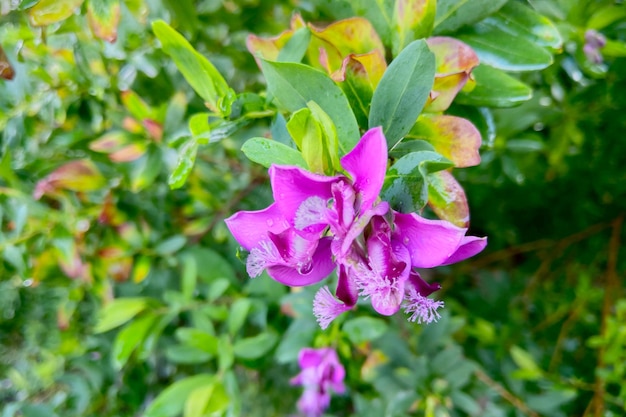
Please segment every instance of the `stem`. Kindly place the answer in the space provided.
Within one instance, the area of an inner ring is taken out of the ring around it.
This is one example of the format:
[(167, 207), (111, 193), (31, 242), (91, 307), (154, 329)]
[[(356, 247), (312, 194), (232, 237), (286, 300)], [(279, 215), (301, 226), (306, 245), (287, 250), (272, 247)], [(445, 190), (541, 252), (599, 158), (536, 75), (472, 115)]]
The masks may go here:
[(529, 408), (521, 399), (517, 397), (509, 391), (503, 386), (495, 381), (485, 373), (481, 370), (476, 370), (475, 374), (477, 378), (495, 391), (504, 399), (510, 403), (520, 411), (525, 414), (531, 417), (540, 417), (539, 414)]

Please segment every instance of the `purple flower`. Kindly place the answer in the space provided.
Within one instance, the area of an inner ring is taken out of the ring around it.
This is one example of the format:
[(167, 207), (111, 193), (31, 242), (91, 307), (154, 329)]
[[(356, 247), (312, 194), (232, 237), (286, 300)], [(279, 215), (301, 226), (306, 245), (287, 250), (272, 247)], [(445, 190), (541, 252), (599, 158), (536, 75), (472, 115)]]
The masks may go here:
[(600, 51), (606, 44), (606, 37), (597, 31), (593, 29), (588, 29), (585, 33), (584, 37), (585, 43), (583, 47), (583, 51), (588, 60), (594, 64), (603, 64), (603, 59), (602, 55)]
[(319, 417), (330, 404), (331, 392), (342, 393), (346, 390), (343, 381), (345, 377), (345, 369), (341, 364), (335, 351), (331, 348), (311, 349), (313, 348), (305, 348), (300, 351), (298, 361), (301, 371), (298, 375), (291, 380), (291, 385), (301, 385), (304, 389), (303, 394), (297, 404), (299, 411), (307, 417)]
[(440, 317), (437, 310), (443, 306), (442, 302), (426, 298), (439, 288), (438, 284), (427, 284), (414, 268), (428, 268), (455, 263), (477, 254), (485, 247), (487, 239), (464, 235), (468, 231), (441, 220), (428, 220), (415, 213), (405, 214), (390, 210), (389, 204), (379, 198), (387, 168), (387, 144), (380, 127), (366, 132), (353, 150), (340, 160), (346, 175), (325, 176), (311, 173), (298, 167), (273, 165), (268, 169), (275, 202), (265, 210), (237, 213), (225, 221), (238, 242), (248, 251), (247, 270), (251, 277), (257, 277), (264, 269), (274, 279), (286, 285), (295, 286), (311, 285), (322, 280), (338, 267), (338, 281), (334, 296), (326, 286), (319, 290), (313, 301), (313, 312), (323, 330), (339, 315), (355, 306), (359, 296), (369, 299), (374, 309), (382, 315), (391, 315), (403, 308), (410, 321), (429, 323)]

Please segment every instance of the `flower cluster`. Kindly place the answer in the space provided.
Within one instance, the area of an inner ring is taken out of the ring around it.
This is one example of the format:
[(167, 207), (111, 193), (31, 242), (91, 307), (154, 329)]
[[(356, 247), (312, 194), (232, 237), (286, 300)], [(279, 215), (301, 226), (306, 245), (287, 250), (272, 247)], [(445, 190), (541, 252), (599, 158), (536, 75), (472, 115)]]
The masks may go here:
[(412, 321), (428, 323), (439, 317), (437, 311), (444, 303), (426, 298), (440, 287), (436, 284), (427, 284), (414, 268), (428, 268), (455, 263), (478, 253), (486, 246), (486, 239), (465, 235), (467, 229), (458, 227), (446, 221), (426, 219), (415, 213), (406, 214), (393, 211), (387, 202), (380, 200), (379, 196), (387, 170), (387, 144), (381, 128), (373, 128), (366, 132), (354, 149), (341, 159), (341, 166), (347, 175), (326, 176), (315, 174), (294, 166), (270, 166), (269, 174), (275, 202), (264, 210), (239, 212), (227, 219), (226, 224), (239, 244), (248, 251), (247, 270), (251, 277), (257, 277), (264, 270), (275, 280), (289, 286), (307, 286), (321, 281), (338, 268), (338, 283), (334, 296), (327, 287), (321, 288), (314, 298), (313, 311), (321, 327), (325, 328), (340, 314), (354, 307), (359, 296), (368, 298), (376, 312), (385, 315), (392, 315), (402, 308)]
[(336, 352), (331, 348), (314, 349), (310, 348), (305, 348), (300, 351), (298, 360), (301, 371), (298, 375), (291, 380), (291, 385), (301, 385), (304, 389), (303, 393), (299, 400), (297, 405), (300, 412), (307, 417), (319, 417), (330, 404), (330, 398), (331, 390), (337, 393), (343, 393), (345, 389), (343, 381), (345, 376), (345, 370), (339, 361)]

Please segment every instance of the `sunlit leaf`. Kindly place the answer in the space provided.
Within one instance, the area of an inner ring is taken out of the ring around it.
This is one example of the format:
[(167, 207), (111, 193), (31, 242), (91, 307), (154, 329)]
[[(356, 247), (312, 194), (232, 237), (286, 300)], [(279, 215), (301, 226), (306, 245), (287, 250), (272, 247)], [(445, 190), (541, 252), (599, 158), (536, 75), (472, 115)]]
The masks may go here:
[(188, 139), (180, 148), (177, 162), (175, 167), (168, 179), (168, 184), (172, 190), (182, 187), (191, 173), (194, 166), (198, 148), (198, 144), (196, 140), (192, 139)]
[(230, 106), (235, 97), (235, 94), (211, 62), (197, 52), (185, 38), (163, 21), (152, 22), (152, 29), (162, 45), (163, 51), (171, 57), (182, 74), (196, 92), (204, 99), (211, 110), (226, 116), (230, 113)]
[(148, 406), (143, 416), (146, 417), (173, 417), (183, 412), (186, 400), (192, 392), (201, 387), (212, 386), (215, 382), (215, 376), (207, 374), (199, 374), (179, 380), (175, 382), (160, 393)]
[(127, 322), (143, 310), (148, 306), (148, 299), (143, 297), (125, 297), (115, 299), (105, 306), (101, 313), (97, 324), (93, 331), (96, 333), (103, 333)]
[(153, 314), (145, 314), (130, 323), (126, 326), (117, 334), (112, 347), (112, 356), (113, 366), (116, 370), (120, 370), (125, 366), (132, 354), (136, 349), (145, 339), (150, 329), (155, 322), (157, 316)]
[(318, 28), (312, 25), (309, 25), (312, 35), (311, 41), (308, 51), (308, 58), (312, 65), (325, 69), (330, 74), (340, 69), (343, 61), (350, 54), (363, 54), (376, 51), (384, 56), (384, 47), (379, 37), (371, 23), (366, 19), (358, 17), (354, 17), (338, 21), (323, 28)]
[(46, 26), (66, 19), (72, 15), (77, 8), (81, 6), (84, 0), (41, 0), (27, 11), (30, 22), (34, 26)]

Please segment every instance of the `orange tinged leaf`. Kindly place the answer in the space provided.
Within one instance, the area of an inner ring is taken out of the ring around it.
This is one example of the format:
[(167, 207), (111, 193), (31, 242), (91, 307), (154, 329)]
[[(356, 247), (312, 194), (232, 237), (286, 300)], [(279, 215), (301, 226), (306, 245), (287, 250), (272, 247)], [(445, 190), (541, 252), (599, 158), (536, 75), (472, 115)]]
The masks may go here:
[(464, 190), (454, 177), (449, 171), (439, 171), (429, 175), (428, 180), (428, 190), (429, 206), (438, 217), (448, 221), (460, 227), (467, 227), (469, 223), (470, 214), (466, 195)]
[(89, 0), (87, 7), (87, 14), (89, 25), (95, 36), (110, 43), (114, 43), (117, 39), (117, 31), (120, 19), (120, 4), (119, 0)]
[(434, 147), (437, 152), (454, 163), (456, 167), (468, 167), (480, 164), (480, 156), (478, 151), (482, 143), (482, 139), (479, 131), (469, 120), (459, 117), (447, 115), (435, 115), (426, 113), (420, 116), (415, 125), (409, 133), (409, 137), (416, 139), (422, 139), (427, 141)]
[(7, 80), (11, 80), (15, 77), (15, 73), (3, 50), (0, 45), (0, 77)]
[(436, 64), (436, 69), (435, 82), (430, 102), (426, 105), (426, 111), (431, 112), (441, 112), (447, 109), (456, 96), (459, 91), (463, 88), (470, 78), (472, 69), (476, 67), (479, 63), (478, 57), (471, 47), (462, 42), (452, 38), (446, 37), (434, 37), (427, 39), (428, 48), (435, 54)]
[(85, 159), (70, 162), (58, 168), (43, 179), (38, 182), (33, 193), (34, 198), (39, 199), (45, 194), (53, 194), (60, 190), (68, 190), (82, 192), (95, 191), (105, 186), (106, 180), (92, 161)]

